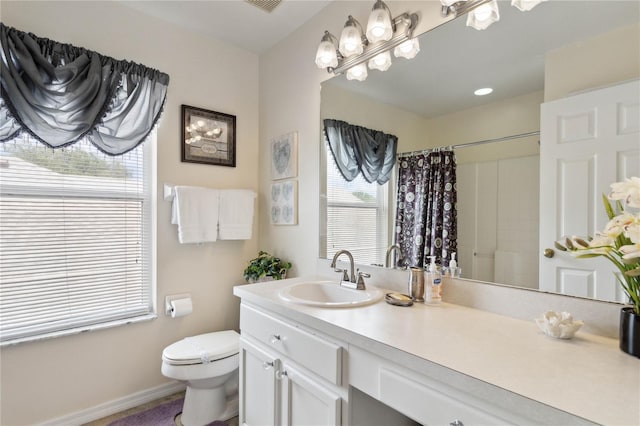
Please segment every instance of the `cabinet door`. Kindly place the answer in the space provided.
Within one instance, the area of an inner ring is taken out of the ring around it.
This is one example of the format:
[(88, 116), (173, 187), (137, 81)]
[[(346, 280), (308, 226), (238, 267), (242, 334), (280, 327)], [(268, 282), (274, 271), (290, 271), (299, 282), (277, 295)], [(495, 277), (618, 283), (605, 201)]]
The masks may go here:
[(282, 415), (282, 424), (288, 426), (302, 425), (309, 426), (313, 425), (324, 426), (337, 425), (341, 424), (340, 410), (341, 402), (340, 396), (326, 388), (321, 383), (286, 363), (284, 363), (278, 374), (282, 391), (281, 411)]
[(250, 426), (274, 425), (278, 424), (278, 391), (276, 375), (279, 366), (279, 362), (276, 358), (249, 342), (244, 338), (240, 338), (240, 378), (239, 401), (239, 418), (240, 424)]

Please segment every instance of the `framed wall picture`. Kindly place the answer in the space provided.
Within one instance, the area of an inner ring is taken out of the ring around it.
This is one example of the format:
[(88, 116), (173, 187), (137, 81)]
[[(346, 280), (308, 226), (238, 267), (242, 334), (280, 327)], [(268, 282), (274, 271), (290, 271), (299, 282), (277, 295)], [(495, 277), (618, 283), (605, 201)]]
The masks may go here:
[(297, 176), (297, 132), (294, 131), (278, 137), (271, 140), (271, 159), (272, 179), (277, 180), (295, 177)]
[(189, 162), (232, 167), (236, 167), (236, 116), (186, 105), (182, 105), (181, 111), (182, 115), (181, 162)]
[(296, 225), (298, 220), (297, 203), (297, 180), (286, 180), (288, 181), (274, 182), (271, 185), (271, 195), (270, 199), (271, 203), (271, 224), (276, 225)]

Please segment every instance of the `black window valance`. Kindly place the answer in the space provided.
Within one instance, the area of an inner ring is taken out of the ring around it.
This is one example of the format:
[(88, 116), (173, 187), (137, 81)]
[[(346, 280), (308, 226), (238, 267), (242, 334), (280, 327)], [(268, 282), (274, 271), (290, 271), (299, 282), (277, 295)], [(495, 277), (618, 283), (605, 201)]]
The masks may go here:
[(333, 119), (324, 119), (324, 131), (337, 166), (344, 178), (348, 181), (352, 181), (360, 172), (368, 183), (376, 182), (381, 185), (387, 182), (390, 178), (395, 161), (397, 149), (397, 137), (389, 134)]
[(59, 148), (86, 138), (99, 149), (108, 155), (120, 155), (129, 151), (145, 140), (155, 125), (163, 109), (170, 76), (157, 70), (132, 62), (111, 58), (83, 48), (56, 42), (0, 24), (1, 63), (0, 143), (12, 139), (24, 130), (49, 147)]

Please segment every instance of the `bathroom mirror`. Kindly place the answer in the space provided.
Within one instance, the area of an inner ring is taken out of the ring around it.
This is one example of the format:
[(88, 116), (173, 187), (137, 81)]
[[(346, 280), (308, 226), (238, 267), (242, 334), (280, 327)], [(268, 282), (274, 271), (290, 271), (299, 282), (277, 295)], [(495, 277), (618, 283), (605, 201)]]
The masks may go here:
[[(540, 130), (540, 103), (570, 95), (562, 91), (567, 75), (544, 75), (549, 55), (562, 56), (565, 48), (569, 52), (616, 40), (603, 49), (629, 49), (637, 60), (639, 9), (637, 1), (547, 1), (528, 12), (521, 12), (506, 2), (500, 2), (501, 20), (482, 32), (465, 26), (464, 18), (453, 20), (419, 36), (421, 50), (416, 58), (409, 60), (394, 58), (391, 68), (387, 72), (371, 71), (364, 82), (348, 81), (341, 75), (322, 82), (321, 118), (333, 118), (394, 134), (399, 138), (398, 153), (498, 139), (502, 141), (455, 149), (458, 166), (458, 220), (459, 262), (465, 278), (523, 287), (538, 288), (538, 257), (544, 248), (538, 247), (538, 137), (534, 134)], [(509, 234), (513, 244), (529, 247), (531, 271), (526, 278), (496, 274), (495, 262), (509, 262), (510, 253), (484, 253), (477, 249), (477, 242), (496, 238), (494, 230), (475, 225), (482, 215), (495, 219), (499, 215), (519, 215), (528, 212), (520, 232)], [(371, 256), (354, 253), (357, 263), (383, 265), (385, 248), (393, 241), (393, 221), (396, 189), (392, 182), (387, 190), (380, 189), (378, 196), (386, 202), (386, 213), (379, 221), (383, 230), (383, 243), (369, 249), (376, 254)], [(321, 238), (320, 257), (330, 257), (333, 249), (327, 246), (327, 229), (335, 225), (331, 215), (326, 214), (326, 202), (327, 163), (326, 152), (321, 161)], [(492, 164), (487, 176), (500, 173), (508, 177), (501, 188), (490, 188), (484, 175), (478, 175), (486, 164)], [(500, 207), (485, 201), (498, 191), (503, 191), (503, 203), (523, 210)], [(474, 89), (492, 86), (493, 94), (474, 97)], [(468, 209), (474, 196), (477, 211), (469, 213)], [(593, 64), (601, 64), (603, 59), (593, 54)], [(589, 74), (591, 70), (587, 67), (576, 72)], [(525, 193), (530, 197), (507, 198)], [(482, 268), (482, 256), (490, 267)], [(585, 86), (579, 90), (587, 90), (596, 86)], [(616, 66), (607, 66), (615, 73)], [(513, 137), (533, 133), (527, 137)]]

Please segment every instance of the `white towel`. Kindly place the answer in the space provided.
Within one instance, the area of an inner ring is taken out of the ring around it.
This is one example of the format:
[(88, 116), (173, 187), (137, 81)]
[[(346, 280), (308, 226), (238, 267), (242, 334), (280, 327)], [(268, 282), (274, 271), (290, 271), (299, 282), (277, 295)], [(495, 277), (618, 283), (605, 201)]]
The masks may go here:
[(180, 243), (184, 244), (189, 243), (199, 243), (216, 241), (219, 210), (219, 191), (200, 187), (184, 186), (175, 186), (175, 195), (172, 208), (172, 223), (178, 224), (178, 234)]
[(219, 238), (222, 240), (238, 240), (251, 239), (254, 211), (254, 201), (256, 194), (250, 190), (220, 190)]

